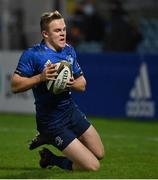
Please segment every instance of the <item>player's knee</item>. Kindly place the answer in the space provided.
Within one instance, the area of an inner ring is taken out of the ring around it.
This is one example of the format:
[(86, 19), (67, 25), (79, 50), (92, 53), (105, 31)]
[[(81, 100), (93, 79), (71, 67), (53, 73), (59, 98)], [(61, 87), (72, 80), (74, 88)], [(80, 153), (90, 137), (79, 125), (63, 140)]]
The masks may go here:
[(89, 164), (86, 168), (86, 170), (91, 171), (98, 171), (100, 168), (100, 164), (98, 160), (97, 160), (94, 162)]
[(98, 159), (100, 160), (104, 158), (105, 154), (105, 153), (104, 149), (101, 149), (97, 156)]
[(97, 161), (91, 166), (90, 170), (93, 171), (98, 171), (100, 169), (100, 165), (99, 161)]

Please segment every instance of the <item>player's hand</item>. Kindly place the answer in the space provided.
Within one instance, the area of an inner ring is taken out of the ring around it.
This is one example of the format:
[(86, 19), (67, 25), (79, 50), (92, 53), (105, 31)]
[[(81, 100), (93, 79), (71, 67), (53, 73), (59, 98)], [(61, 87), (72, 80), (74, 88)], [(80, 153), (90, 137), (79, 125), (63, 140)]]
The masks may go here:
[(67, 83), (66, 87), (68, 88), (72, 88), (75, 82), (75, 79), (72, 77), (71, 77), (69, 82)]
[(41, 81), (54, 80), (55, 80), (58, 74), (57, 75), (56, 65), (51, 63), (49, 63), (44, 69), (42, 73), (41, 74)]

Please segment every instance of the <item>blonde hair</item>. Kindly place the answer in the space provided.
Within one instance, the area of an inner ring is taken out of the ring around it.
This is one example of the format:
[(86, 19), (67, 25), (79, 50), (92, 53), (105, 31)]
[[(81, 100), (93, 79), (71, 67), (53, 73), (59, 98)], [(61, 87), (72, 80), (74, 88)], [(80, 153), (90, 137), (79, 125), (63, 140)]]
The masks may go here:
[(63, 19), (63, 16), (56, 10), (52, 12), (46, 12), (41, 15), (40, 25), (41, 31), (41, 32), (45, 30), (46, 30), (47, 32), (48, 28), (49, 23), (53, 21), (54, 20), (59, 19)]

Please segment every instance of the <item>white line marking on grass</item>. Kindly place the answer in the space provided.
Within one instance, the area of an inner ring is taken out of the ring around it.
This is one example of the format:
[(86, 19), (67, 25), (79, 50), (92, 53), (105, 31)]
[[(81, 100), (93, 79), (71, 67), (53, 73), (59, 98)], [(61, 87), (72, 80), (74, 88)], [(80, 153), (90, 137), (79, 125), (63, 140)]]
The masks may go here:
[(106, 137), (110, 139), (110, 138), (115, 139), (137, 139), (135, 138), (143, 139), (147, 141), (156, 141), (157, 143), (158, 139), (158, 136), (144, 136), (146, 137), (142, 136), (138, 136), (132, 135), (133, 136), (129, 135), (131, 136), (119, 135), (121, 134), (110, 135), (102, 134), (101, 137)]
[(21, 133), (30, 132), (34, 132), (34, 130), (27, 129), (25, 128), (6, 128), (2, 127), (4, 128), (0, 128), (0, 132), (12, 132)]
[(158, 143), (158, 137), (151, 137), (153, 138), (149, 137), (148, 136), (147, 140), (152, 141), (157, 141)]
[[(104, 137), (110, 139), (110, 138), (115, 139), (134, 139), (139, 138), (140, 140), (142, 139), (148, 141), (153, 141), (158, 142), (158, 136), (149, 136), (143, 137), (145, 136), (138, 136), (132, 135), (128, 136), (130, 135), (127, 136), (122, 134), (123, 135), (119, 134), (108, 135), (106, 134), (102, 134), (101, 137)], [(34, 132), (33, 128), (31, 131), (28, 127), (28, 129), (24, 128), (8, 128), (2, 127), (4, 128), (0, 128), (0, 132), (4, 132), (2, 133), (6, 132), (6, 133), (10, 132), (15, 133), (13, 132), (18, 133), (23, 133), (30, 132), (30, 133)]]

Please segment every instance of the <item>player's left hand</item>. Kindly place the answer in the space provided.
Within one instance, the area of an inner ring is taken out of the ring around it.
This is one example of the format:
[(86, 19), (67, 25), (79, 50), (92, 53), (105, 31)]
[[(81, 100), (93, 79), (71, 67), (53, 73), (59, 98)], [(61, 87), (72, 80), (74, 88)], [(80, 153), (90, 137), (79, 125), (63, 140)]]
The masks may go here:
[(80, 91), (81, 92), (85, 91), (86, 81), (84, 77), (82, 76), (79, 77), (75, 79), (72, 77), (69, 82), (68, 82), (66, 87), (72, 90), (76, 91)]
[(71, 76), (69, 83), (68, 81), (66, 87), (68, 88), (72, 88), (75, 82), (75, 79), (72, 77)]

